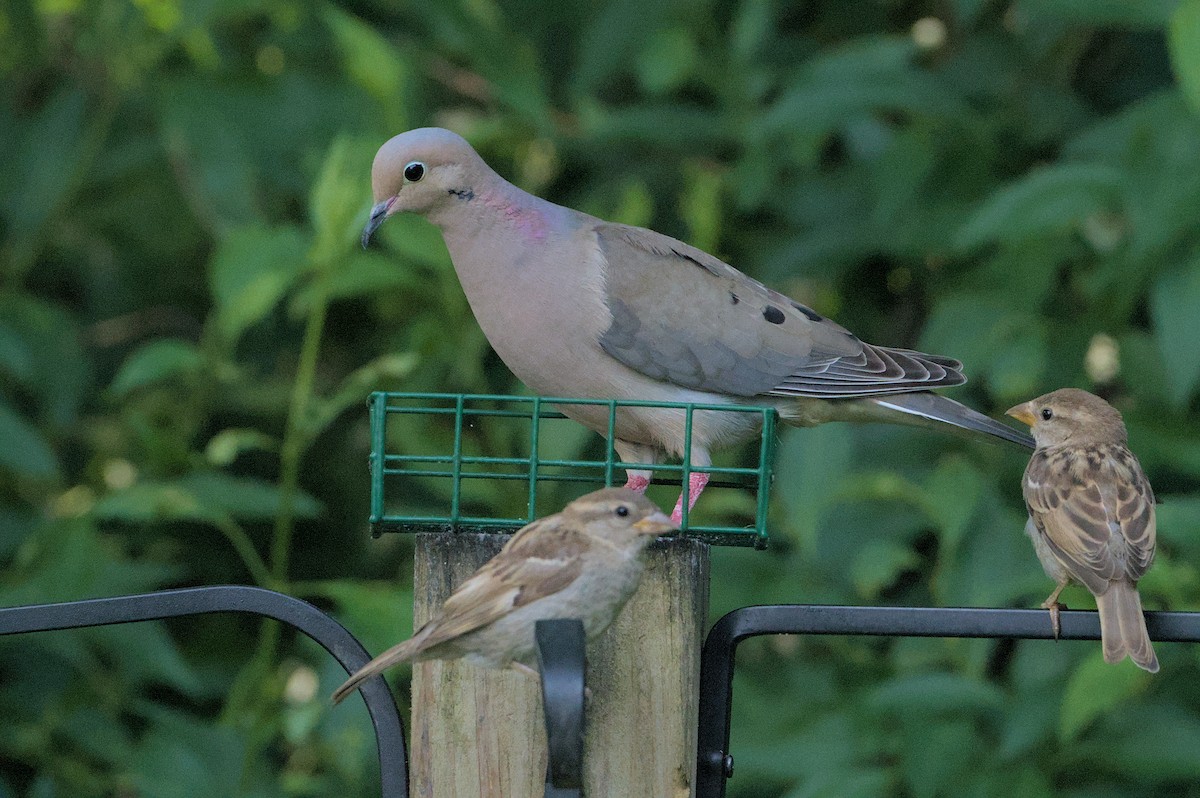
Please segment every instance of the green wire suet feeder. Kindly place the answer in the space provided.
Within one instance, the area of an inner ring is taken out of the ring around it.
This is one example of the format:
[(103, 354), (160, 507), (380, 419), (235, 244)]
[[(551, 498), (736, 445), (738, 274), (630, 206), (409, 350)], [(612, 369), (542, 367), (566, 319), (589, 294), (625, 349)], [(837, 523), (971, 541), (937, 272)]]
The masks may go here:
[[(714, 544), (767, 547), (766, 519), (776, 436), (776, 411), (770, 407), (493, 395), (375, 392), (369, 397), (371, 440), (371, 530), (376, 536), (389, 531), (510, 532), (545, 514), (552, 513), (581, 492), (624, 483), (626, 468), (652, 471), (652, 485), (671, 485), (675, 491), (685, 490), (692, 472), (712, 475), (707, 489), (692, 512), (684, 508), (683, 527), (685, 534)], [(690, 443), (680, 463), (622, 463), (611, 444), (617, 411), (623, 407), (659, 407), (684, 411), (686, 440), (690, 441), (694, 411), (747, 413), (759, 417), (761, 429), (757, 445), (743, 450), (752, 464), (724, 465), (724, 456), (710, 466), (691, 465)], [(746, 525), (693, 524), (691, 516), (706, 516), (706, 509), (731, 490), (752, 498), (752, 510), (743, 502), (743, 515), (753, 518)], [(606, 440), (568, 418), (556, 408), (581, 405), (607, 406), (610, 433)], [(524, 509), (499, 518), (471, 512), (473, 507), (505, 506)], [(603, 452), (594, 458), (566, 456), (581, 449), (591, 451), (602, 446)], [(553, 490), (578, 489), (575, 494), (545, 498)], [(391, 448), (402, 441), (403, 453)], [(398, 513), (400, 507), (421, 512)]]

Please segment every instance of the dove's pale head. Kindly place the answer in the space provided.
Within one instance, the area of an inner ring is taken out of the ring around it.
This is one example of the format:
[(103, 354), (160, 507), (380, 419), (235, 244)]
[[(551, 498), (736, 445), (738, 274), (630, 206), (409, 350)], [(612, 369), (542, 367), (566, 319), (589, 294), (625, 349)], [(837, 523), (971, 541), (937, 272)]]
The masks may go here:
[(562, 522), (578, 526), (590, 535), (621, 547), (628, 545), (639, 546), (656, 536), (679, 529), (656, 505), (643, 495), (624, 488), (606, 488), (583, 496), (567, 505), (561, 513)]
[(1010, 408), (1007, 414), (1029, 425), (1038, 448), (1068, 444), (1123, 443), (1127, 442), (1127, 433), (1121, 414), (1107, 402), (1099, 397), (1080, 389), (1063, 388)]
[(441, 128), (419, 128), (397, 135), (386, 142), (377, 152), (372, 168), (373, 207), (362, 237), (364, 247), (376, 229), (394, 213), (409, 212), (426, 215), (445, 205), (473, 194), (480, 181), (491, 171), (466, 140), (457, 134)]

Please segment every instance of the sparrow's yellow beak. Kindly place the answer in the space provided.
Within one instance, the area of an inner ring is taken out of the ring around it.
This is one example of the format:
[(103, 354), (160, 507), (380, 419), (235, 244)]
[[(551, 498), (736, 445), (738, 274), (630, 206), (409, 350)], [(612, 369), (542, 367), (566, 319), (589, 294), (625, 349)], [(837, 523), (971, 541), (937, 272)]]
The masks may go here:
[(1010, 416), (1032, 427), (1036, 421), (1032, 401), (1028, 401), (1014, 406), (1006, 411), (1006, 415)]
[(671, 532), (678, 531), (678, 527), (668, 516), (661, 512), (657, 512), (634, 523), (633, 527), (639, 534), (654, 535), (659, 535)]

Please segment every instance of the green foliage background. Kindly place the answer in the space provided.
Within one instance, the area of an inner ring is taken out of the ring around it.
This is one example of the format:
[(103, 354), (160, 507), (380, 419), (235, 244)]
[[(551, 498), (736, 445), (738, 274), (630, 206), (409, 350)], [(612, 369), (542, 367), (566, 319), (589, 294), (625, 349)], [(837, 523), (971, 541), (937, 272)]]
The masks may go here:
[[(390, 221), (370, 253), (354, 246), (369, 205), (369, 163), (378, 144), (402, 129), (436, 123), (465, 133), (499, 171), (530, 191), (601, 216), (654, 227), (708, 249), (874, 341), (961, 357), (973, 382), (953, 395), (989, 413), (1064, 384), (1098, 390), (1125, 411), (1133, 443), (1161, 497), (1159, 559), (1142, 586), (1148, 608), (1195, 609), (1200, 601), (1200, 225), (1200, 0), (1005, 0), (745, 2), (472, 0), (401, 2), (9, 0), (0, 12), (0, 606), (205, 584), (257, 582), (326, 606), (376, 651), (410, 631), (411, 541), (365, 536), (368, 390), (518, 391), (473, 322), (436, 231), (416, 218)], [(777, 638), (754, 641), (740, 651), (734, 724), (735, 796), (1200, 796), (1200, 667), (1195, 648), (1160, 643), (1161, 674), (1104, 666), (1092, 643)], [(213, 618), (0, 640), (0, 796), (373, 795), (377, 789), (370, 728), (361, 704), (327, 705), (341, 675), (314, 645), (247, 618)], [(770, 551), (714, 551), (713, 617), (739, 604), (787, 601), (1034, 607), (1051, 590), (1025, 538), (1018, 480), (1025, 458), (1015, 449), (900, 428), (834, 426), (783, 433)], [(1064, 600), (1085, 608), (1091, 597), (1073, 588)]]

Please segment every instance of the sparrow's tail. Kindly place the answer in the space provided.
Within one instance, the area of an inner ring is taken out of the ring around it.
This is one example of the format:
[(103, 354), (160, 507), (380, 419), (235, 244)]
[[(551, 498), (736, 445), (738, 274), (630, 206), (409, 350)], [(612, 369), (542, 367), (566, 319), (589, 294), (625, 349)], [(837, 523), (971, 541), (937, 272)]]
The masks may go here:
[(871, 397), (870, 401), (882, 408), (904, 414), (910, 423), (921, 425), (937, 422), (945, 423), (964, 430), (984, 433), (1032, 449), (1035, 444), (1031, 436), (971, 409), (953, 400), (939, 394), (924, 391)]
[(418, 632), (414, 637), (396, 645), (377, 656), (355, 673), (332, 694), (332, 702), (337, 705), (348, 695), (359, 687), (362, 682), (379, 674), (390, 667), (408, 660), (420, 653), (427, 635)]
[(1159, 665), (1148, 634), (1139, 595), (1135, 585), (1127, 581), (1117, 581), (1112, 583), (1108, 591), (1097, 598), (1104, 658), (1107, 663), (1117, 663), (1127, 655), (1140, 667), (1152, 673), (1159, 671)]

